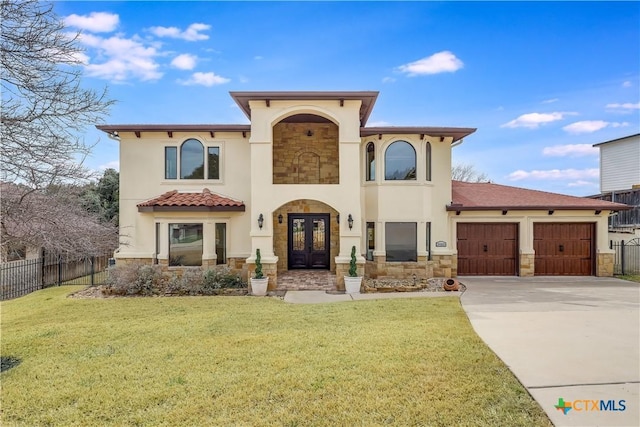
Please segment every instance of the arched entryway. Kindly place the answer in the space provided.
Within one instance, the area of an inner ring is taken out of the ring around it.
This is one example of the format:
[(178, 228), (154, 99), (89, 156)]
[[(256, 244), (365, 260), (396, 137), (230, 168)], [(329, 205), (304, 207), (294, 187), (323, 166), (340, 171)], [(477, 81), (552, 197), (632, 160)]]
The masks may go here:
[(273, 214), (274, 234), (274, 251), (278, 258), (277, 272), (300, 269), (311, 269), (336, 271), (335, 260), (339, 252), (339, 235), (338, 212), (330, 206), (320, 201), (304, 199), (289, 202), (275, 210)]

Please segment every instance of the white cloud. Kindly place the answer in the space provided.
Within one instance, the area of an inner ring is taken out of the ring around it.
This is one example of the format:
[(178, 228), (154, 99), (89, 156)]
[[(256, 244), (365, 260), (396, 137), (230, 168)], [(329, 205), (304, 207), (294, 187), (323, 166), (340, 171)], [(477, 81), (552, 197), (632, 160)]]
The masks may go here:
[(382, 79), (382, 83), (392, 83), (396, 81), (396, 79), (392, 77), (385, 77)]
[(610, 109), (620, 109), (627, 110), (640, 109), (640, 103), (609, 103), (611, 104), (607, 104), (605, 108)]
[(188, 41), (197, 41), (209, 39), (209, 36), (205, 34), (201, 34), (201, 31), (209, 30), (211, 26), (207, 24), (195, 23), (189, 26), (186, 30), (182, 31), (176, 27), (152, 27), (148, 29), (150, 32), (158, 37), (164, 37), (180, 39)]
[(592, 133), (607, 127), (611, 127), (615, 128), (628, 126), (630, 124), (627, 122), (609, 122), (601, 120), (594, 120), (592, 121), (581, 121), (572, 123), (563, 127), (563, 130), (571, 134)]
[(190, 79), (186, 80), (178, 80), (179, 83), (183, 85), (200, 85), (204, 86), (209, 87), (216, 85), (223, 84), (230, 82), (230, 79), (219, 76), (212, 72), (205, 73), (197, 72), (192, 75)]
[(73, 27), (92, 32), (111, 32), (115, 30), (119, 23), (119, 15), (105, 12), (92, 12), (88, 15), (79, 15), (73, 14), (64, 18), (64, 24), (69, 27)]
[(517, 181), (526, 179), (543, 180), (557, 180), (561, 179), (568, 180), (581, 180), (599, 178), (599, 168), (592, 168), (590, 169), (570, 169), (534, 170), (530, 171), (518, 170), (513, 172), (508, 175), (508, 179), (512, 181)]
[(544, 100), (540, 103), (545, 104), (553, 103), (559, 101), (559, 98), (554, 98), (552, 99)]
[(550, 113), (530, 113), (524, 114), (509, 122), (500, 126), (503, 127), (514, 128), (523, 127), (535, 129), (539, 127), (540, 125), (564, 119), (565, 116), (570, 115), (575, 115), (578, 113), (570, 112), (554, 112)]
[(88, 63), (85, 67), (88, 76), (96, 77), (118, 82), (123, 82), (131, 78), (135, 78), (143, 81), (156, 80), (162, 77), (163, 73), (158, 71), (159, 65), (155, 60), (159, 53), (156, 48), (146, 46), (140, 41), (134, 38), (129, 39), (118, 36), (106, 38), (88, 34), (82, 34), (79, 38), (80, 43), (97, 50), (97, 57), (104, 61), (100, 63)]
[(578, 180), (578, 181), (567, 183), (568, 187), (583, 187), (588, 186), (595, 187), (600, 184), (596, 181), (590, 181)]
[(183, 70), (192, 70), (195, 66), (198, 59), (197, 56), (190, 54), (181, 54), (176, 57), (171, 61), (171, 65), (176, 68)]
[(632, 87), (632, 82), (630, 81), (627, 81), (623, 82), (622, 86), (626, 88), (631, 87)]
[(596, 147), (594, 147), (590, 144), (570, 144), (568, 145), (559, 145), (547, 147), (543, 148), (543, 155), (547, 156), (562, 157), (581, 157), (583, 156), (598, 155), (600, 150)]
[(427, 75), (448, 72), (454, 72), (464, 67), (463, 62), (459, 59), (450, 51), (442, 51), (414, 62), (403, 65), (396, 68), (400, 73), (405, 73), (409, 76)]

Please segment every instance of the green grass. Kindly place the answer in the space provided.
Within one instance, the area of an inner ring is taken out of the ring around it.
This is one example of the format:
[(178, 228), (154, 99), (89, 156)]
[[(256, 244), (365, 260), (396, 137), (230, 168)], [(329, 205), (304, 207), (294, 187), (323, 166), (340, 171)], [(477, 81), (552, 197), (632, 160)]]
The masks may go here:
[(616, 277), (624, 280), (636, 282), (640, 283), (640, 275), (617, 275)]
[(192, 425), (373, 426), (377, 425), (482, 426), (522, 426), (551, 425), (545, 415), (511, 373), (474, 333), (457, 298), (430, 298), (366, 301), (313, 305), (291, 305), (274, 298), (238, 297), (207, 297), (72, 299), (65, 296), (82, 287), (68, 286), (42, 290), (22, 298), (2, 303), (2, 357), (15, 365), (1, 374), (1, 420), (2, 426), (69, 425)]

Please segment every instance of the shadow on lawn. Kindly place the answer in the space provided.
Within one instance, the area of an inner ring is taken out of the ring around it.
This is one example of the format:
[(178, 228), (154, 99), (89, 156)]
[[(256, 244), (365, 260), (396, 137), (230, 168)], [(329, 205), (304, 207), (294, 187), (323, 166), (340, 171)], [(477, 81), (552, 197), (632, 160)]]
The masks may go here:
[(0, 372), (4, 372), (12, 368), (17, 366), (21, 363), (21, 359), (11, 356), (1, 356), (0, 359)]

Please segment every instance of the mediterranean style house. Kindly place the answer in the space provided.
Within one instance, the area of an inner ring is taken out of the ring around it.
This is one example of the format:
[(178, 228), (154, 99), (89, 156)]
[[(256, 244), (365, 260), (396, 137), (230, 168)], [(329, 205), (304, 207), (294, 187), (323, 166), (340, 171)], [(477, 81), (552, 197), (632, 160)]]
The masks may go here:
[(280, 272), (297, 269), (328, 270), (336, 275), (338, 289), (343, 289), (352, 247), (357, 247), (358, 274), (373, 278), (396, 277), (454, 277), (460, 274), (511, 275), (559, 274), (612, 275), (613, 254), (606, 243), (608, 214), (626, 206), (613, 203), (495, 185), (451, 181), (451, 149), (476, 130), (472, 128), (430, 127), (366, 127), (379, 92), (365, 91), (332, 92), (230, 92), (233, 99), (250, 120), (250, 124), (221, 124), (101, 125), (97, 127), (120, 141), (120, 222), (122, 243), (115, 256), (117, 261), (157, 263), (169, 270), (195, 266), (205, 268), (223, 264), (247, 277), (254, 271), (256, 250), (260, 248), (263, 270), (270, 280), (269, 289), (275, 289)]

